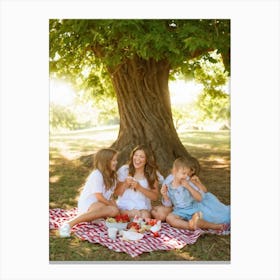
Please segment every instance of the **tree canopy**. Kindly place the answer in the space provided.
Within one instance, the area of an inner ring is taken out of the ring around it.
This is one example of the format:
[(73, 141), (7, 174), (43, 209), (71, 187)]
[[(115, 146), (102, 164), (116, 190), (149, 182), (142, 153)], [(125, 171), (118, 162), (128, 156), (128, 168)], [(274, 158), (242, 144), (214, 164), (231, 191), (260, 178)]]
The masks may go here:
[(193, 76), (193, 72), (198, 65), (192, 59), (197, 57), (216, 62), (209, 54), (210, 51), (217, 50), (222, 56), (226, 71), (230, 70), (230, 20), (171, 20), (94, 20), (67, 20), (52, 19), (50, 22), (50, 71), (59, 75), (67, 76), (75, 80), (75, 83), (88, 88), (93, 87), (96, 94), (110, 93), (112, 90), (106, 81), (108, 73), (106, 68), (113, 68), (136, 55), (146, 60), (152, 58), (158, 61), (163, 60), (167, 60), (170, 65), (171, 74), (179, 72), (189, 76)]
[(76, 86), (91, 89), (91, 94), (98, 95), (115, 94), (117, 98), (120, 120), (120, 128), (118, 138), (112, 146), (120, 150), (120, 163), (126, 160), (133, 146), (143, 143), (151, 146), (157, 157), (160, 168), (164, 171), (168, 170), (174, 158), (181, 156), (190, 156), (181, 143), (173, 123), (168, 85), (168, 79), (178, 73), (191, 77), (201, 66), (201, 61), (217, 62), (215, 58), (210, 54), (214, 51), (221, 55), (225, 69), (228, 74), (230, 69), (230, 21), (226, 19), (197, 19), (193, 20), (161, 19), (101, 20), (51, 19), (50, 24), (50, 72), (58, 76), (64, 76), (73, 80)]

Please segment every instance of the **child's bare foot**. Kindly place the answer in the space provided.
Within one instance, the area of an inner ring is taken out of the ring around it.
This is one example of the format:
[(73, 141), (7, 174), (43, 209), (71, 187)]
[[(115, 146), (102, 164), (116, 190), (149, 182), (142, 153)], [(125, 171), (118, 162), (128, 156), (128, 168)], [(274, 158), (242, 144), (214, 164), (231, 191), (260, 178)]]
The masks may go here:
[(196, 230), (197, 228), (197, 224), (200, 219), (202, 219), (202, 212), (196, 212), (192, 217), (192, 218), (189, 222), (190, 231), (191, 230)]

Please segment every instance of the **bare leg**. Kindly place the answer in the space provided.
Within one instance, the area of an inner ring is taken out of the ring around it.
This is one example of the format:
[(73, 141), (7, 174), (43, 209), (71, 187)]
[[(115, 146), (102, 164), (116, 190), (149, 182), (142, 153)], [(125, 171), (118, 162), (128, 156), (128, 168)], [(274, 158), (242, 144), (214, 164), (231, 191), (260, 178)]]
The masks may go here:
[(151, 218), (151, 214), (150, 211), (146, 210), (140, 210), (140, 217), (144, 219), (147, 218)]
[(163, 222), (165, 221), (168, 214), (172, 212), (172, 207), (158, 206), (157, 206), (153, 208), (151, 212), (152, 217), (158, 220), (161, 220)]
[(100, 202), (96, 202), (91, 205), (86, 213), (84, 213), (76, 217), (68, 222), (70, 226), (71, 227), (72, 227), (77, 224), (83, 222), (88, 222), (101, 218), (105, 218), (109, 216), (112, 217), (116, 216), (119, 212), (118, 208), (114, 206), (108, 206)]
[(177, 228), (182, 229), (192, 230), (191, 226), (190, 226), (189, 222), (184, 220), (178, 216), (172, 213), (169, 213), (166, 218), (166, 222), (172, 226)]
[(208, 222), (202, 219), (199, 219), (197, 222), (197, 227), (201, 228), (202, 229), (209, 229), (218, 230), (222, 230), (224, 226), (223, 224), (217, 224)]
[(122, 210), (120, 211), (122, 215), (128, 214), (126, 215), (128, 215), (130, 219), (132, 219), (136, 216), (140, 217), (141, 213), (141, 211), (136, 209), (131, 209), (133, 210)]
[(127, 214), (129, 217), (129, 218), (133, 219), (136, 215), (137, 216), (141, 218), (150, 218), (151, 216), (150, 211), (146, 210), (142, 209), (144, 210), (131, 209), (133, 210), (121, 210), (121, 214), (123, 215)]

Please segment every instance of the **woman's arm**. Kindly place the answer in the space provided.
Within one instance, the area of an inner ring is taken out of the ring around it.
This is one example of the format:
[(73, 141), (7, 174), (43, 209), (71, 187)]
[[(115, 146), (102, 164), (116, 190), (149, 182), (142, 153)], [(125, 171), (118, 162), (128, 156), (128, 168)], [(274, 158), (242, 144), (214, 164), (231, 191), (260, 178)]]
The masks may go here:
[(200, 202), (202, 199), (202, 195), (199, 193), (200, 192), (191, 187), (187, 181), (186, 180), (182, 180), (181, 184), (189, 191), (195, 200)]
[(126, 178), (126, 180), (122, 182), (118, 181), (116, 187), (115, 191), (114, 192), (115, 195), (119, 196), (124, 195), (122, 194), (126, 191), (125, 190), (129, 188), (132, 182), (133, 181), (129, 178)]
[(122, 196), (125, 191), (130, 187), (132, 181), (132, 177), (130, 176), (129, 171), (128, 165), (122, 165), (124, 166), (120, 167), (118, 171), (117, 170), (118, 179), (116, 187), (114, 193), (117, 196)]
[(162, 184), (161, 192), (160, 190), (162, 197), (162, 204), (166, 207), (172, 207), (172, 203), (170, 199), (169, 200), (168, 191), (168, 187), (164, 184), (163, 186)]
[(155, 181), (153, 189), (147, 189), (143, 187), (135, 180), (133, 180), (132, 184), (131, 182), (131, 187), (135, 190), (139, 191), (145, 195), (145, 196), (154, 201), (156, 201), (158, 198), (159, 192), (158, 185), (158, 181)]
[(103, 203), (108, 206), (110, 205), (115, 206), (116, 206), (116, 204), (114, 200), (108, 200), (104, 197), (102, 193), (95, 193), (95, 195), (98, 201)]
[(163, 184), (165, 185), (162, 185), (162, 187), (160, 191), (160, 192), (162, 196), (163, 200), (167, 201), (170, 200), (168, 196), (168, 189), (167, 185)]

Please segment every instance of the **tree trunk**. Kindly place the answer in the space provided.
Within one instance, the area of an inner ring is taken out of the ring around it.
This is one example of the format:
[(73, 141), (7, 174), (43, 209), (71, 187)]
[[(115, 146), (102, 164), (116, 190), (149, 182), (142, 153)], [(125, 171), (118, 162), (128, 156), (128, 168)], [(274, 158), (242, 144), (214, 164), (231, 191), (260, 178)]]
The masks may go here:
[(124, 164), (128, 159), (130, 153), (135, 146), (139, 144), (145, 144), (151, 147), (155, 155), (160, 172), (164, 175), (170, 172), (170, 169), (175, 158), (179, 156), (190, 156), (180, 141), (173, 123), (171, 109), (170, 96), (168, 87), (169, 71), (169, 65), (168, 61), (156, 61), (153, 59), (145, 60), (136, 57), (127, 61), (115, 69), (109, 69), (114, 87), (117, 97), (120, 119), (120, 127), (117, 140), (111, 146), (121, 152), (118, 160), (120, 165)]

